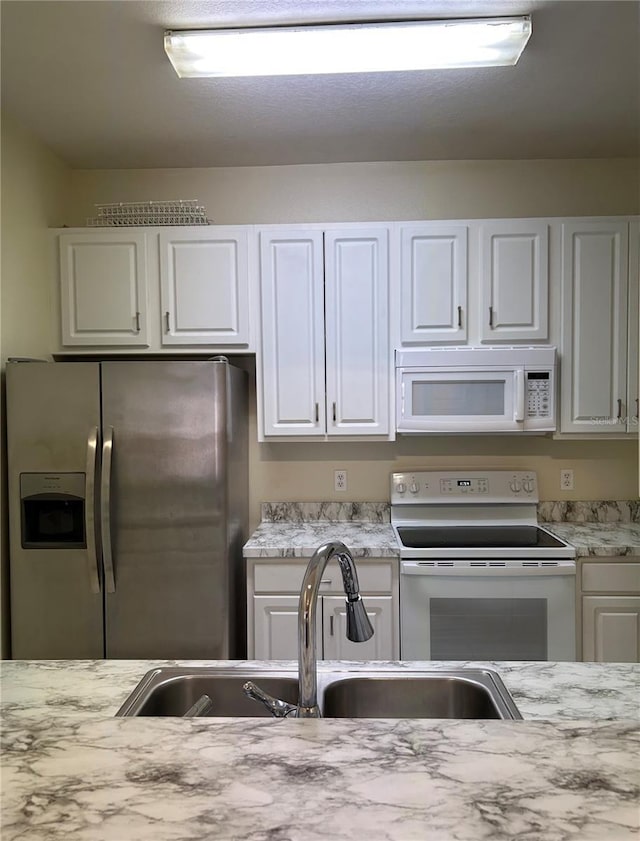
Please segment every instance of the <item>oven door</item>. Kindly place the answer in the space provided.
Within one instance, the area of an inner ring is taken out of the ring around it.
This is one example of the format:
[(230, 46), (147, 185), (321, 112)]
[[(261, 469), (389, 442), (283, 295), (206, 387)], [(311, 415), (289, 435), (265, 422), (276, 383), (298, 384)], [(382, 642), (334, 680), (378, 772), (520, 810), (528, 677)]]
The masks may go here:
[(406, 660), (480, 660), (575, 661), (575, 561), (559, 561), (555, 566), (530, 568), (522, 562), (508, 561), (493, 567), (489, 561), (475, 572), (466, 565), (427, 563), (416, 561), (401, 561), (401, 659)]
[(419, 369), (415, 368), (397, 368), (397, 431), (401, 433), (458, 432), (482, 432), (523, 431), (525, 423), (525, 385), (524, 368), (497, 368), (486, 370), (467, 370), (440, 368)]

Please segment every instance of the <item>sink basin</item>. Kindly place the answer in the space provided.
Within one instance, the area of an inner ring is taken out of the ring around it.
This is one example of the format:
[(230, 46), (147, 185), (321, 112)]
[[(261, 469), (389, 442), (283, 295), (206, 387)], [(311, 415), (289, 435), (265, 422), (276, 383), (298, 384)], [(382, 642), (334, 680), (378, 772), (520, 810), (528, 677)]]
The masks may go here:
[(118, 716), (182, 716), (204, 695), (210, 696), (213, 706), (206, 716), (253, 717), (270, 717), (270, 713), (260, 704), (246, 697), (242, 689), (243, 684), (248, 680), (258, 680), (265, 692), (293, 704), (297, 704), (298, 690), (297, 677), (292, 673), (288, 676), (264, 674), (232, 672), (203, 667), (187, 668), (159, 668), (147, 673), (117, 713)]
[[(452, 671), (368, 670), (318, 672), (318, 700), (324, 718), (396, 718), (501, 719), (522, 719), (521, 715), (499, 676), (488, 669), (463, 669)], [(269, 713), (261, 704), (244, 696), (242, 686), (248, 680), (254, 681), (268, 694), (293, 704), (298, 702), (298, 681), (296, 672), (278, 672), (255, 669), (224, 669), (208, 667), (179, 668), (171, 667), (152, 670), (146, 674), (119, 710), (117, 716), (182, 716), (205, 694), (213, 701), (207, 717), (269, 717)]]
[(329, 718), (431, 718), (454, 719), (489, 719), (522, 718), (503, 685), (498, 685), (493, 674), (484, 671), (462, 676), (458, 673), (433, 673), (427, 676), (403, 676), (359, 677), (336, 681), (327, 686), (323, 699), (323, 716)]

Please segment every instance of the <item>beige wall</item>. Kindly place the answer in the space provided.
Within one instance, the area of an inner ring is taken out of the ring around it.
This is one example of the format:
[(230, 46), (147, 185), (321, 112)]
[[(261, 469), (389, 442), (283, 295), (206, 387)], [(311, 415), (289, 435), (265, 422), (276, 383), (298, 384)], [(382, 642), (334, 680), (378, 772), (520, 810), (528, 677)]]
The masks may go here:
[[(64, 207), (68, 195), (70, 170), (47, 148), (5, 114), (2, 114), (1, 137), (1, 194), (0, 329), (0, 365), (3, 382), (5, 362), (8, 356), (40, 356), (49, 354), (52, 347), (50, 308), (50, 263), (48, 227), (61, 225), (65, 219)], [(7, 656), (8, 626), (6, 476), (3, 468), (0, 472), (0, 655)], [(2, 425), (0, 460), (4, 465), (6, 456), (4, 400), (0, 406)]]
[[(198, 198), (216, 223), (223, 224), (522, 216), (609, 215), (640, 213), (639, 160), (477, 161), (411, 162), (172, 170), (71, 171), (66, 213), (48, 224), (83, 225), (95, 212), (93, 205), (101, 202)], [(546, 438), (435, 438), (403, 439), (395, 443), (367, 444), (363, 443), (257, 444), (254, 401), (251, 413), (251, 525), (257, 524), (261, 500), (317, 500), (322, 499), (387, 500), (389, 472), (406, 468), (503, 467), (537, 469), (542, 498), (628, 498), (637, 496), (638, 478), (637, 442), (630, 441), (556, 441)], [(3, 300), (9, 339), (3, 340), (3, 353), (36, 355), (48, 350), (47, 285), (43, 275), (46, 261), (39, 246), (32, 255), (26, 247), (29, 236), (17, 222), (15, 235), (22, 246), (13, 248), (9, 264), (30, 266), (25, 274), (13, 271), (8, 280), (8, 294)], [(564, 494), (559, 491), (559, 470), (567, 466), (575, 470), (575, 491)], [(348, 470), (348, 491), (343, 495), (333, 492), (333, 469)], [(62, 168), (59, 191), (64, 195), (67, 173)], [(36, 183), (51, 185), (53, 180), (41, 174)], [(15, 159), (24, 160), (29, 156), (14, 149)], [(20, 194), (19, 179), (14, 178), (14, 194)], [(24, 275), (31, 280), (26, 288), (21, 287)], [(40, 194), (40, 207), (50, 206)], [(35, 183), (23, 173), (27, 185)]]
[[(81, 225), (94, 213), (93, 204), (99, 202), (198, 198), (207, 208), (209, 216), (218, 224), (490, 217), (634, 214), (640, 212), (640, 160), (538, 160), (534, 161), (465, 161), (380, 163), (186, 170), (74, 171), (72, 178), (68, 225)], [(334, 443), (257, 444), (255, 406), (252, 410), (250, 454), (252, 527), (258, 522), (261, 500), (388, 500), (389, 473), (399, 469), (484, 467), (534, 469), (538, 472), (542, 499), (636, 498), (638, 489), (637, 441), (555, 441), (548, 438), (407, 438), (391, 444)], [(559, 469), (572, 468), (575, 473), (575, 491), (566, 494), (559, 490)], [(348, 470), (348, 490), (344, 495), (333, 491), (333, 470), (339, 468)]]
[(73, 172), (68, 225), (84, 225), (87, 217), (96, 214), (92, 204), (104, 202), (197, 198), (206, 206), (210, 218), (217, 224), (390, 220), (399, 219), (632, 214), (640, 211), (639, 160), (582, 160), (389, 162), (204, 169), (77, 171)]

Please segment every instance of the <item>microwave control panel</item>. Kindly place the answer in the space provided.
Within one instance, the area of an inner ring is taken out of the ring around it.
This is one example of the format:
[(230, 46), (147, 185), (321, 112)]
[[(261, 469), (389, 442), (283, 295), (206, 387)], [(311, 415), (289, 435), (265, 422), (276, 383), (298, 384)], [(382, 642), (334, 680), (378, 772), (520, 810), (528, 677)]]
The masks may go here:
[(551, 415), (552, 405), (551, 393), (552, 385), (552, 379), (549, 371), (544, 372), (527, 372), (526, 377), (526, 412), (527, 418), (547, 418)]

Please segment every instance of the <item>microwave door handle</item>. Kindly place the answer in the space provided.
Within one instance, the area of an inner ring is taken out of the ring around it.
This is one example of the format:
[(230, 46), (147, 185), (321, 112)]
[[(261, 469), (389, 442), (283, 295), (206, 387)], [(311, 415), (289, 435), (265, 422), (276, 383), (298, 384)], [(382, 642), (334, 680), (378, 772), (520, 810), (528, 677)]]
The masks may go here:
[(524, 369), (518, 367), (515, 371), (515, 387), (516, 391), (515, 400), (515, 405), (514, 420), (517, 422), (524, 422), (525, 387)]
[(105, 586), (107, 594), (115, 592), (115, 582), (112, 551), (111, 530), (111, 480), (113, 445), (113, 427), (105, 429), (104, 435), (102, 459), (101, 493), (100, 504), (102, 531), (103, 557), (105, 576)]
[(100, 581), (98, 561), (97, 539), (95, 521), (95, 503), (96, 463), (98, 439), (98, 428), (94, 426), (89, 433), (87, 443), (85, 484), (85, 532), (86, 538), (88, 571), (91, 593), (100, 594)]

